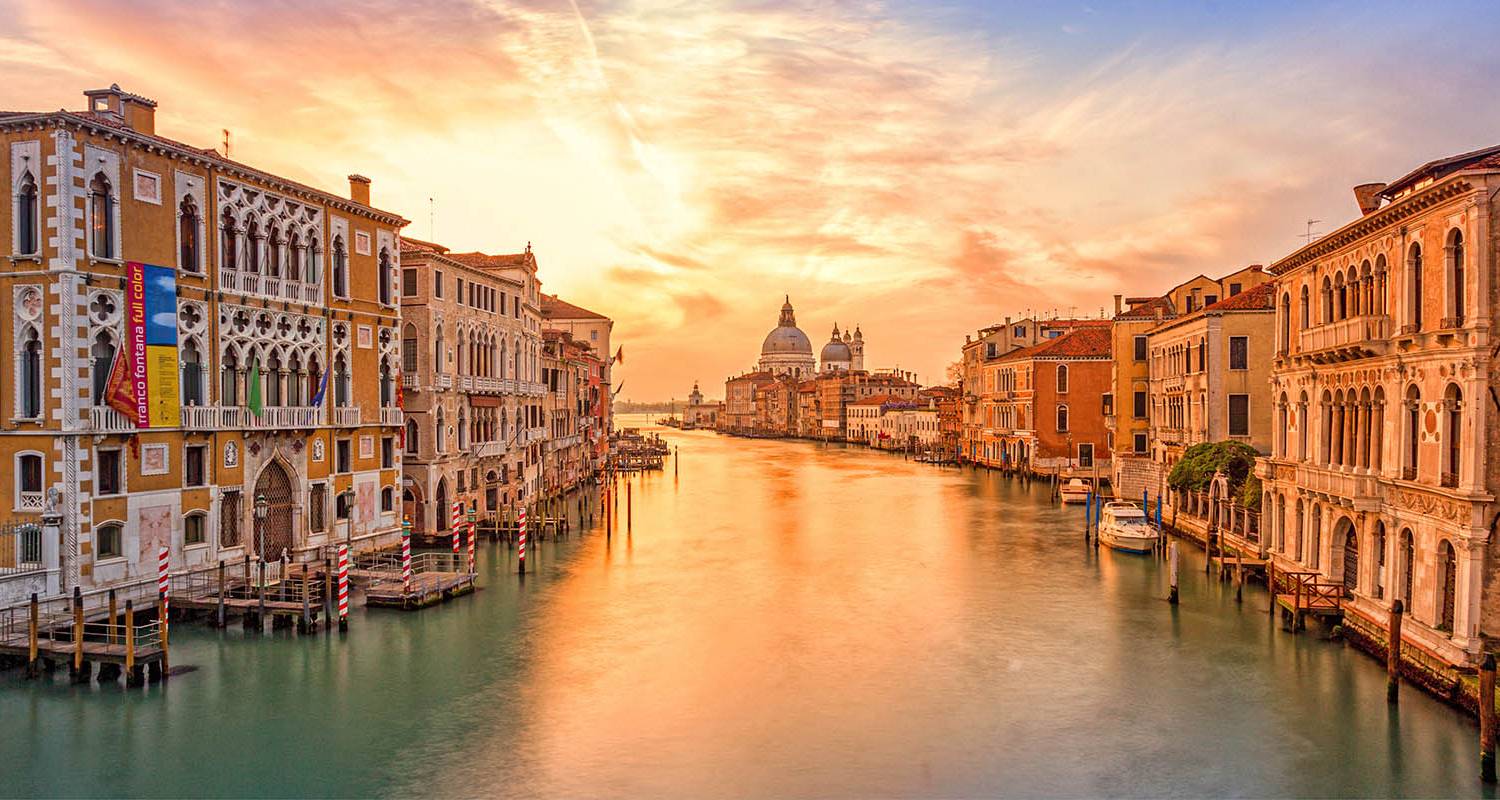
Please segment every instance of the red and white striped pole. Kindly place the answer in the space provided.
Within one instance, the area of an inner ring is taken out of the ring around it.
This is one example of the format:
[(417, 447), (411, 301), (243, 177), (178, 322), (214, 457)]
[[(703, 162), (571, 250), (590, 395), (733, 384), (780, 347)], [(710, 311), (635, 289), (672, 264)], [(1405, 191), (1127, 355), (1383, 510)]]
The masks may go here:
[(451, 514), (450, 525), (452, 532), (451, 552), (455, 557), (460, 553), (460, 540), (463, 516), (462, 510), (463, 506), (461, 501), (454, 501), (451, 505)]
[(519, 563), (519, 570), (521, 574), (525, 574), (526, 568), (527, 522), (527, 516), (524, 504), (519, 511), (518, 518), (518, 541)]
[(403, 587), (403, 592), (408, 594), (411, 590), (412, 569), (411, 564), (411, 522), (409, 518), (403, 520), (401, 544), (401, 560)]
[(170, 553), (169, 547), (164, 545), (159, 548), (158, 557), (158, 589), (162, 604), (162, 613), (161, 626), (164, 639), (168, 629), (170, 598), (169, 567)]
[(477, 502), (470, 509), (467, 520), (468, 546), (468, 571), (472, 574), (477, 574), (476, 550), (477, 530), (476, 522), (477, 512)]
[(337, 589), (338, 605), (338, 623), (340, 631), (346, 631), (348, 627), (348, 600), (349, 578), (349, 554), (347, 545), (341, 544), (338, 548), (338, 570), (337, 575), (338, 585)]

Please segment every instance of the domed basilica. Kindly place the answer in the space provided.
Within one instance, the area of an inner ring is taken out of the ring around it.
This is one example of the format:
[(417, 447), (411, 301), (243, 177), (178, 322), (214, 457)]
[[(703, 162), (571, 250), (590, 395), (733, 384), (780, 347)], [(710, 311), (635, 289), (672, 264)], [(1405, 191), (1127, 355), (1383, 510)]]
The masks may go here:
[(777, 375), (788, 375), (796, 378), (809, 377), (819, 372), (819, 361), (823, 372), (864, 370), (862, 333), (857, 327), (852, 333), (845, 331), (841, 336), (838, 326), (834, 325), (831, 339), (823, 345), (819, 359), (814, 358), (810, 339), (796, 324), (793, 308), (788, 296), (781, 309), (778, 325), (765, 337), (757, 369)]

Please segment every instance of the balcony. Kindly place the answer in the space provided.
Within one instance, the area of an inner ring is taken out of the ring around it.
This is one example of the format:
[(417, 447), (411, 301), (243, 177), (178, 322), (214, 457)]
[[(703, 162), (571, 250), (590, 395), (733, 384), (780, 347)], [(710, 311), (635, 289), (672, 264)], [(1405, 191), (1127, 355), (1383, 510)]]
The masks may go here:
[(221, 268), (220, 273), (220, 289), (241, 294), (251, 295), (280, 300), (286, 300), (311, 305), (323, 305), (323, 293), (320, 285)]
[(1316, 326), (1299, 332), (1300, 355), (1309, 357), (1320, 363), (1351, 360), (1385, 354), (1389, 351), (1390, 321), (1387, 315), (1365, 315)]
[(526, 431), (524, 437), (524, 441), (528, 443), (539, 441), (546, 437), (547, 432), (544, 426), (531, 428)]
[(485, 394), (497, 394), (502, 392), (507, 381), (499, 378), (484, 376), (476, 376), (473, 380), (473, 386), (472, 391)]
[(412, 390), (416, 390), (419, 388), (418, 381), (418, 377), (414, 374), (410, 374), (404, 373), (402, 376), (402, 385), (403, 389)]
[(381, 425), (387, 427), (401, 427), (404, 423), (404, 410), (394, 407), (382, 407), (380, 410), (380, 417)]
[(357, 407), (337, 407), (333, 409), (333, 424), (337, 427), (360, 427), (362, 418), (361, 409)]
[(438, 389), (450, 389), (453, 384), (453, 376), (448, 374), (441, 374), (437, 376), (436, 385)]
[(505, 442), (499, 441), (489, 441), (475, 444), (472, 449), (473, 456), (477, 458), (484, 458), (495, 457), (504, 455), (507, 449)]
[(183, 429), (188, 430), (210, 431), (226, 427), (223, 422), (223, 411), (232, 411), (236, 409), (223, 409), (217, 406), (185, 406), (180, 409), (180, 424)]
[[(254, 414), (247, 408), (223, 408), (225, 427), (240, 427), (250, 429), (304, 429), (317, 427), (323, 425), (323, 416), (322, 409), (318, 407), (302, 407), (285, 406), (281, 407), (265, 407), (259, 415)], [(234, 417), (238, 417), (237, 423), (229, 421)]]
[(475, 383), (474, 376), (468, 375), (460, 375), (458, 381), (458, 387), (460, 391), (468, 392), (473, 390)]
[(23, 511), (31, 511), (40, 512), (44, 510), (45, 506), (45, 496), (43, 492), (35, 491), (23, 491), (18, 493), (17, 509)]
[(1305, 464), (1297, 464), (1295, 478), (1298, 487), (1304, 490), (1323, 494), (1330, 497), (1350, 500), (1355, 511), (1378, 511), (1380, 504), (1378, 476), (1372, 473), (1368, 474), (1359, 471)]
[(92, 406), (89, 410), (88, 430), (98, 433), (133, 433), (137, 430), (134, 421), (109, 406)]

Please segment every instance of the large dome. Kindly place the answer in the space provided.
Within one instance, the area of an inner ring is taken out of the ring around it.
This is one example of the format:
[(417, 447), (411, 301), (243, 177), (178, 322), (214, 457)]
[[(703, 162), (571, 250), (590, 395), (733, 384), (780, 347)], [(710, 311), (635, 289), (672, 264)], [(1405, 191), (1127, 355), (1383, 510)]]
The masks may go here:
[(811, 357), (812, 353), (811, 343), (807, 336), (796, 326), (794, 311), (787, 296), (781, 310), (777, 327), (770, 332), (764, 340), (761, 352), (762, 356), (781, 354), (804, 355)]
[(762, 355), (781, 354), (803, 354), (811, 356), (812, 349), (809, 338), (798, 328), (794, 326), (778, 326), (767, 335), (762, 346)]

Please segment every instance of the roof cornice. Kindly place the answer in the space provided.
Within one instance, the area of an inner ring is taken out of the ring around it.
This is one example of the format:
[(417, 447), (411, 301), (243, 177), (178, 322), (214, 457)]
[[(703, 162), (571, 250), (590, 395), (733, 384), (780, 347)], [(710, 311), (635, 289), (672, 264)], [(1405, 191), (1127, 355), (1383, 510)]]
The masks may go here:
[(1381, 209), (1357, 219), (1316, 241), (1271, 264), (1266, 271), (1278, 276), (1324, 257), (1384, 228), (1409, 218), (1437, 204), (1451, 199), (1473, 189), (1474, 185), (1470, 179), (1474, 173), (1459, 172), (1445, 180)]
[(321, 203), (345, 213), (361, 215), (395, 227), (403, 227), (411, 222), (398, 215), (354, 202), (349, 199), (229, 160), (215, 153), (173, 143), (161, 137), (147, 135), (130, 129), (103, 124), (66, 110), (0, 118), (0, 130), (25, 129), (44, 129), (50, 124), (89, 132), (107, 139), (116, 139), (136, 145), (149, 152), (176, 158), (204, 168), (212, 167), (242, 179), (254, 179), (285, 193)]

